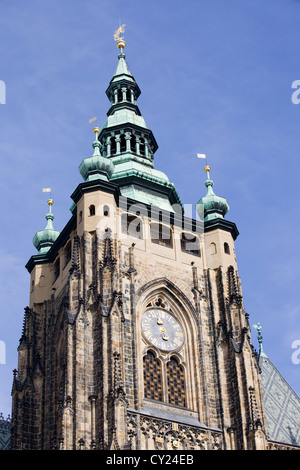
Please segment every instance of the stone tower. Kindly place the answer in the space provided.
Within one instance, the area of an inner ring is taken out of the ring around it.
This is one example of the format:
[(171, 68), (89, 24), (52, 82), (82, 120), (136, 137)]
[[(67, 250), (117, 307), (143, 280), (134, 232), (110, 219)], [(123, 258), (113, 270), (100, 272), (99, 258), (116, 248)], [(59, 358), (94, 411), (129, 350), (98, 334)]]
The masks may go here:
[(126, 63), (123, 40), (117, 40), (119, 51), (117, 68), (106, 91), (110, 106), (104, 126), (94, 129), (93, 155), (82, 160), (79, 169), (83, 179), (72, 194), (71, 219), (59, 234), (53, 227), (52, 198), (48, 202), (47, 226), (33, 237), (38, 254), (32, 256), (26, 266), (30, 274), (30, 305), (26, 308), (23, 329), (18, 350), (19, 356), (13, 382), (12, 449), (235, 449), (265, 449), (267, 444), (264, 413), (258, 363), (251, 343), (249, 322), (244, 307), (234, 245), (238, 232), (235, 224), (224, 218), (229, 209), (227, 201), (214, 193), (209, 167), (205, 166), (207, 194), (196, 204), (199, 221), (184, 216), (183, 207), (174, 185), (164, 173), (154, 168), (154, 155), (158, 147), (152, 131), (148, 129), (137, 104), (140, 90)]

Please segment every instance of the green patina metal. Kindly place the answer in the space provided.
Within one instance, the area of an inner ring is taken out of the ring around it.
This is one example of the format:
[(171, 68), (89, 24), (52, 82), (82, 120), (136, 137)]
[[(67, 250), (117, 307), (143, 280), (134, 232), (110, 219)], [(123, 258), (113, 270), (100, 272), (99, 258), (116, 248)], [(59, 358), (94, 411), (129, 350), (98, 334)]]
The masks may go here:
[(259, 322), (257, 325), (253, 325), (253, 328), (257, 330), (258, 334), (259, 352), (259, 356), (262, 357), (267, 358), (267, 355), (264, 353), (263, 348), (263, 337), (261, 332), (262, 328), (261, 324)]
[(79, 170), (85, 181), (100, 179), (105, 179), (118, 185), (123, 196), (142, 202), (156, 205), (172, 212), (174, 203), (182, 208), (182, 204), (175, 187), (164, 172), (155, 169), (153, 162), (155, 153), (158, 147), (152, 132), (147, 126), (137, 105), (137, 100), (141, 92), (134, 78), (129, 69), (125, 59), (125, 55), (121, 49), (116, 70), (105, 93), (111, 104), (106, 121), (100, 129), (97, 138), (100, 145), (93, 144), (95, 151), (93, 157), (87, 158), (82, 161)]
[(94, 149), (94, 153), (93, 156), (85, 158), (81, 163), (79, 167), (79, 170), (82, 176), (85, 181), (89, 181), (97, 179), (102, 179), (108, 181), (111, 177), (113, 173), (114, 169), (114, 165), (112, 161), (100, 155), (100, 142), (97, 140), (95, 140), (92, 145)]
[(213, 188), (213, 182), (209, 176), (210, 167), (206, 167), (205, 171), (207, 172), (207, 178), (205, 184), (207, 188), (207, 195), (200, 199), (196, 205), (196, 208), (200, 219), (204, 218), (204, 222), (219, 218), (223, 219), (229, 210), (229, 206), (227, 200), (223, 197), (218, 196), (214, 193)]
[[(141, 92), (127, 65), (122, 47), (116, 69), (107, 89), (106, 94), (111, 104), (106, 120), (101, 128), (94, 128), (95, 138), (92, 145), (94, 150), (93, 155), (82, 160), (79, 169), (86, 185), (93, 184), (112, 185), (118, 189), (120, 195), (130, 200), (143, 203), (150, 207), (155, 207), (174, 214), (184, 212), (182, 203), (174, 185), (163, 171), (157, 170), (154, 166), (154, 155), (158, 147), (152, 131), (148, 128), (137, 105), (137, 100)], [(205, 230), (211, 230), (222, 224), (222, 229), (232, 231), (234, 239), (239, 235), (235, 225), (225, 220), (224, 217), (229, 210), (229, 206), (225, 198), (217, 196), (213, 190), (213, 182), (209, 177), (209, 172), (206, 179), (207, 195), (199, 200), (196, 207), (200, 219), (206, 222)], [(49, 213), (46, 215), (47, 225), (45, 229), (36, 233), (32, 241), (39, 252), (36, 257), (48, 256), (48, 252), (60, 234), (53, 227), (53, 216), (50, 205)], [(70, 208), (71, 213), (76, 215), (76, 201)]]
[(117, 81), (118, 82), (122, 77), (122, 80), (128, 80), (135, 83), (135, 80), (130, 71), (128, 65), (125, 60), (126, 56), (122, 51), (118, 56), (118, 62), (116, 70), (110, 83), (110, 84)]
[(40, 254), (44, 254), (48, 252), (60, 234), (59, 231), (54, 230), (53, 223), (54, 216), (52, 212), (51, 207), (53, 204), (53, 200), (49, 198), (48, 203), (49, 207), (49, 211), (46, 215), (47, 224), (44, 230), (38, 231), (35, 235), (33, 239), (33, 243), (36, 248)]

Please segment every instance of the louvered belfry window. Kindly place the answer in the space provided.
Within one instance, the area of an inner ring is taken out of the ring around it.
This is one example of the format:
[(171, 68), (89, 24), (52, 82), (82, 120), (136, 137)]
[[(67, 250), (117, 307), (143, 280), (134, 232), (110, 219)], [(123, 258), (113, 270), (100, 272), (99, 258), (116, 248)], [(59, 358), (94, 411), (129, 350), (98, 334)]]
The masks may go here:
[(168, 393), (168, 403), (180, 406), (185, 407), (185, 388), (184, 371), (182, 367), (178, 362), (176, 358), (172, 357), (168, 363), (167, 366)]
[(144, 381), (144, 392), (145, 398), (153, 399), (155, 400), (162, 401), (163, 398), (162, 393), (162, 374), (161, 365), (160, 361), (156, 359), (153, 353), (150, 351), (143, 357)]

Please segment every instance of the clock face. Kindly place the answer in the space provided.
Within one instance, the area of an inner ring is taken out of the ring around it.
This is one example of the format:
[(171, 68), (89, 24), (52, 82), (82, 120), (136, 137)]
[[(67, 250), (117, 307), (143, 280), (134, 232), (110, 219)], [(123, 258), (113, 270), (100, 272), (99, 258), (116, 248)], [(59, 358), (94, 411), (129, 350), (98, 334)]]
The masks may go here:
[(142, 330), (147, 340), (160, 349), (166, 351), (171, 351), (177, 349), (183, 344), (184, 338), (183, 332), (181, 327), (175, 318), (166, 311), (159, 309), (152, 309), (145, 312), (142, 318)]

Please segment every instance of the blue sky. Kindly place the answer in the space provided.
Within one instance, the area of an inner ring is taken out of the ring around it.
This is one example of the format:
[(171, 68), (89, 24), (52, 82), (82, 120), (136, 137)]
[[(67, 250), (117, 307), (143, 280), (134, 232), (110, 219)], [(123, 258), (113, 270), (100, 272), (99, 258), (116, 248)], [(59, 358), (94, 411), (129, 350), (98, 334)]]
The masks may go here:
[[(26, 0), (2, 0), (0, 8), (0, 79), (6, 84), (6, 105), (0, 105), (0, 215), (1, 219), (0, 246), (0, 340), (6, 344), (6, 364), (0, 364), (0, 413), (10, 414), (12, 370), (17, 367), (17, 348), (22, 329), (24, 309), (29, 304), (29, 276), (24, 265), (36, 251), (31, 242), (35, 232), (44, 228), (47, 195), (41, 192), (43, 187), (51, 187), (54, 200), (55, 228), (60, 231), (70, 218), (71, 194), (81, 181), (78, 166), (83, 158), (91, 155), (93, 135), (89, 119), (96, 116), (99, 127), (105, 120), (109, 105), (105, 92), (117, 64), (117, 50), (112, 36), (120, 24), (126, 23), (126, 57), (129, 67), (142, 91), (138, 104), (149, 128), (153, 131), (159, 147), (155, 155), (155, 167), (165, 172), (174, 183), (184, 204), (194, 204), (205, 194), (203, 162), (196, 158), (196, 153), (207, 153), (216, 193), (227, 198), (231, 209), (226, 218), (236, 223), (240, 233), (235, 245), (246, 311), (250, 316), (250, 324), (261, 323), (263, 327), (264, 351), (299, 396), (300, 365), (292, 362), (293, 342), (300, 339), (298, 290), (300, 273), (299, 248), (300, 215), (299, 210), (299, 140), (300, 106), (292, 103), (292, 81), (300, 79), (299, 44), (300, 2), (295, 0), (189, 0), (185, 2), (174, 0), (132, 0), (128, 2), (116, 0)], [(252, 329), (252, 344), (258, 349), (257, 332)]]

